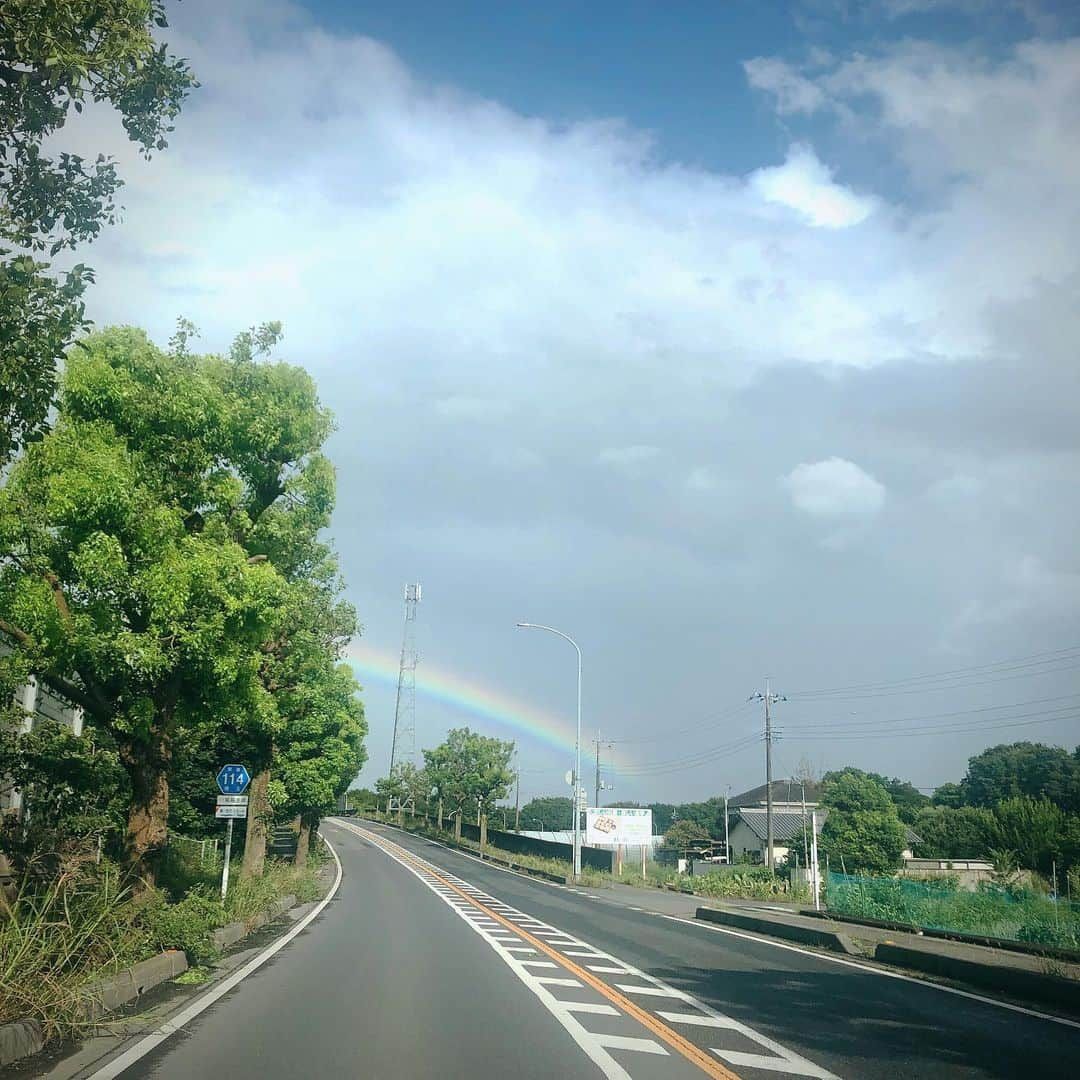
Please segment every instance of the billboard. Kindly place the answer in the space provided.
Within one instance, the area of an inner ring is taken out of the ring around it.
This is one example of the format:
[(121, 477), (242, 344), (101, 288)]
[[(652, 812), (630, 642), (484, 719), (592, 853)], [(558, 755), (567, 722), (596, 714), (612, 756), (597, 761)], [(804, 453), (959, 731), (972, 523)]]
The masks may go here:
[(604, 808), (591, 808), (586, 809), (586, 844), (623, 845), (638, 846), (651, 844), (652, 835), (652, 809), (608, 807)]

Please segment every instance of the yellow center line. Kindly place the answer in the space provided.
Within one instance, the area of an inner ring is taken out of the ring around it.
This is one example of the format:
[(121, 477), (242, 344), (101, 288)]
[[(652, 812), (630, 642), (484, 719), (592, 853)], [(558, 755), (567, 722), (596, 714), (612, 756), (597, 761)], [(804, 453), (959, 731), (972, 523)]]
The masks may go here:
[[(516, 934), (576, 976), (633, 1018), (706, 1074), (719, 1080), (741, 1080), (737, 1075), (726, 1068), (710, 1055), (625, 996), (556, 950), (462, 890), (429, 866), (421, 863), (405, 849), (394, 844), (398, 854), (414, 866), (438, 880), (485, 914)], [(365, 831), (382, 848), (390, 842)]]

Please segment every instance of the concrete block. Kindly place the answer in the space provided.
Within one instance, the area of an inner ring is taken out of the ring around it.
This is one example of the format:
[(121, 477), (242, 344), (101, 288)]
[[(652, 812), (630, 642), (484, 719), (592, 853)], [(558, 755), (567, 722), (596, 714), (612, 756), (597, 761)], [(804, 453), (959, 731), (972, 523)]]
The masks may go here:
[(245, 936), (247, 929), (243, 922), (233, 922), (212, 932), (212, 940), (217, 949), (224, 949), (238, 942)]
[(940, 951), (885, 942), (876, 945), (874, 957), (878, 961), (943, 977), (1023, 999), (1042, 1002), (1073, 1011), (1080, 1011), (1080, 981), (1020, 968), (992, 954), (984, 960), (953, 955)]
[(763, 917), (722, 909), (698, 908), (695, 915), (698, 919), (831, 950), (849, 955), (862, 955), (848, 935), (834, 930), (803, 925), (773, 917)]
[(151, 988), (180, 974), (188, 968), (186, 956), (181, 950), (169, 950), (132, 966), (101, 982), (92, 985), (83, 992), (82, 1016), (88, 1020), (93, 1020), (134, 1000)]
[(20, 1020), (0, 1025), (0, 1066), (4, 1066), (39, 1052), (44, 1047), (44, 1037), (39, 1024), (33, 1020)]

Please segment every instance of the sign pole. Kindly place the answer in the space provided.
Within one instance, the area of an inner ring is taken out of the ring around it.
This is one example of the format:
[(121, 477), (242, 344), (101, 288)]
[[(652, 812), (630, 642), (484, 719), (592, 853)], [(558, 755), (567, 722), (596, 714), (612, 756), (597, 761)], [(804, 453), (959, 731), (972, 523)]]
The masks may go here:
[(811, 876), (814, 894), (815, 911), (820, 911), (820, 891), (819, 868), (817, 837), (817, 813), (815, 809), (811, 816), (812, 835), (811, 844), (811, 855), (812, 863)]
[(226, 896), (228, 887), (234, 819), (230, 817), (227, 822), (227, 828), (224, 852), (224, 860), (222, 873), (221, 894), (223, 902)]

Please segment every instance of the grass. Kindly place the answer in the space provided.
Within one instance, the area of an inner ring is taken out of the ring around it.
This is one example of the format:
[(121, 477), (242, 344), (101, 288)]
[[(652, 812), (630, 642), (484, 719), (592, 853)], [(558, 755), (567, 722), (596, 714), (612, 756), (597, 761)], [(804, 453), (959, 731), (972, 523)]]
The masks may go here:
[(984, 883), (974, 893), (947, 885), (914, 882), (893, 878), (860, 877), (830, 874), (827, 891), (827, 903), (830, 910), (840, 915), (878, 919), (929, 928), (1073, 949), (1080, 949), (1080, 907), (1035, 893), (1008, 889)]
[(210, 880), (202, 869), (177, 859), (163, 871), (161, 887), (145, 888), (125, 877), (117, 866), (105, 859), (99, 863), (90, 855), (70, 856), (49, 873), (27, 873), (15, 899), (8, 906), (0, 925), (0, 1024), (21, 1019), (37, 1019), (48, 1037), (77, 1034), (84, 1025), (79, 1008), (88, 986), (112, 973), (171, 947), (184, 950), (192, 967), (187, 982), (194, 983), (218, 954), (211, 941), (211, 931), (232, 921), (247, 921), (284, 895), (294, 894), (300, 902), (317, 899), (324, 891), (316, 876), (324, 855), (315, 851), (304, 867), (269, 859), (261, 876), (243, 879), (236, 864), (226, 902), (221, 903), (218, 878)]

